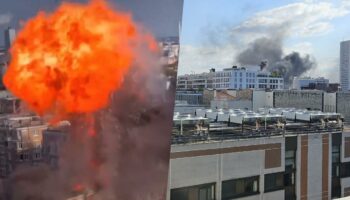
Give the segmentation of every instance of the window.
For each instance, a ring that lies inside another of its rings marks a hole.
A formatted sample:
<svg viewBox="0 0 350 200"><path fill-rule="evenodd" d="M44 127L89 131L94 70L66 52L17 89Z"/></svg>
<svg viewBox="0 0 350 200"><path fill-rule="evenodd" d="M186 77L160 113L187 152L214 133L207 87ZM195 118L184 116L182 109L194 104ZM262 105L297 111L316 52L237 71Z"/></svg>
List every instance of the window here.
<svg viewBox="0 0 350 200"><path fill-rule="evenodd" d="M266 174L264 180L264 190L265 192L269 192L283 189L284 185L284 174L283 172L281 173Z"/></svg>
<svg viewBox="0 0 350 200"><path fill-rule="evenodd" d="M295 150L289 150L285 152L285 167L291 169L295 169L295 154L296 154Z"/></svg>
<svg viewBox="0 0 350 200"><path fill-rule="evenodd" d="M252 195L258 194L259 192L259 176L254 176L256 177L251 177L238 179L225 181L222 182L222 199L225 200L247 196Z"/></svg>
<svg viewBox="0 0 350 200"><path fill-rule="evenodd" d="M296 159L297 141L297 137L286 137L285 144L285 165L284 180L285 200L296 200L295 174L296 168Z"/></svg>
<svg viewBox="0 0 350 200"><path fill-rule="evenodd" d="M331 193L331 197L334 198L339 198L341 195L340 176L340 164L341 166L340 159L340 154L341 142L342 138L340 133L335 133L337 134L332 134L332 176L331 187L332 185Z"/></svg>
<svg viewBox="0 0 350 200"><path fill-rule="evenodd" d="M340 162L340 147L338 146L333 146L332 149L332 161L333 165L332 170L332 177L339 177L340 173L339 174L340 169L339 171L340 166L339 168Z"/></svg>
<svg viewBox="0 0 350 200"><path fill-rule="evenodd" d="M341 163L340 173L342 178L346 177L350 177L350 162L346 162L348 163Z"/></svg>
<svg viewBox="0 0 350 200"><path fill-rule="evenodd" d="M21 154L20 153L19 158L21 161L24 160L24 156L25 155Z"/></svg>
<svg viewBox="0 0 350 200"><path fill-rule="evenodd" d="M182 188L174 189L171 190L170 195L170 200L215 200L215 184L213 183L209 184L207 184L194 186Z"/></svg>
<svg viewBox="0 0 350 200"><path fill-rule="evenodd" d="M332 163L336 163L339 162L340 158L340 148L337 146L333 146L332 151Z"/></svg>

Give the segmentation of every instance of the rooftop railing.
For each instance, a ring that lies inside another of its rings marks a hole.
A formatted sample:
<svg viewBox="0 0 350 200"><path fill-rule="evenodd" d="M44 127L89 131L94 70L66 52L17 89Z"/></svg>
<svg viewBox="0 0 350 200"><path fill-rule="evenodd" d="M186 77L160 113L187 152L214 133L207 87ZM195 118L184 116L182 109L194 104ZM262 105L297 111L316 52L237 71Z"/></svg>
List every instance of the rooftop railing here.
<svg viewBox="0 0 350 200"><path fill-rule="evenodd" d="M350 130L350 127L340 127L336 126L324 127L320 124L314 124L311 126L307 124L296 124L293 126L288 127L284 129L261 129L257 130L253 128L242 130L241 127L231 127L227 126L211 128L203 132L192 130L181 135L179 135L177 131L173 131L172 137L171 139L172 145L178 144L201 143L208 143L221 141L234 140L239 140L253 138L271 137L278 136L283 137L291 135L306 134L338 133L344 130Z"/></svg>

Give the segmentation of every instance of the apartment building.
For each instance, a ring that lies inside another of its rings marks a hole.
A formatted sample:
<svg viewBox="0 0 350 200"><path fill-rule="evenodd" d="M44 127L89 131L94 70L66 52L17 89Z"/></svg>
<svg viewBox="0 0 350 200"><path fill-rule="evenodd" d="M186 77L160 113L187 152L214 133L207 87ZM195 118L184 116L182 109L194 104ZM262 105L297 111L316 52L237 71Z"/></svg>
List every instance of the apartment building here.
<svg viewBox="0 0 350 200"><path fill-rule="evenodd" d="M238 68L236 65L231 68L227 68L220 71L211 70L210 72L206 73L186 75L178 75L177 88L178 90L199 89L207 88L208 89L226 90L253 89L284 89L284 81L282 77L273 74L269 72L264 69L258 69L257 67L243 68L245 67Z"/></svg>
<svg viewBox="0 0 350 200"><path fill-rule="evenodd" d="M323 77L314 78L308 77L295 77L294 76L293 81L292 89L296 89L298 90L305 89L309 89L326 90L329 86L329 79L327 79Z"/></svg>
<svg viewBox="0 0 350 200"><path fill-rule="evenodd" d="M0 116L0 176L3 178L7 177L13 170L19 166L24 165L34 165L42 161L42 132L47 128L47 124L44 123L42 119L36 116L22 116L6 115L4 116Z"/></svg>
<svg viewBox="0 0 350 200"><path fill-rule="evenodd" d="M260 109L256 112L241 110L222 110L198 109L195 116L187 116L175 115L171 149L167 200L216 200L241 199L245 200L278 199L298 200L311 199L330 199L349 195L350 173L350 132L343 125L341 115L334 113L327 113L295 109Z"/></svg>
<svg viewBox="0 0 350 200"><path fill-rule="evenodd" d="M211 72L205 73L196 74L180 75L177 78L177 90L198 90L206 88L209 89L214 89L213 82L215 74L212 70Z"/></svg>
<svg viewBox="0 0 350 200"><path fill-rule="evenodd" d="M54 169L57 169L59 166L59 156L62 149L67 138L68 131L70 127L70 122L66 121L62 121L54 127L48 127L48 129L44 130L43 134L42 145L42 152L43 162L45 162L49 166Z"/></svg>

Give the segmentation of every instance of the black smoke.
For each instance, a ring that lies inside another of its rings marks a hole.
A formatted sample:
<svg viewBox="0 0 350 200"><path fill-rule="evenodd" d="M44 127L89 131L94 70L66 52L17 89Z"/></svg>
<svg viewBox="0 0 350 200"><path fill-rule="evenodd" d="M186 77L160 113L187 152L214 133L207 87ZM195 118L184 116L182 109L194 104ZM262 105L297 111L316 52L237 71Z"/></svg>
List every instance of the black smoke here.
<svg viewBox="0 0 350 200"><path fill-rule="evenodd" d="M265 37L259 38L254 41L244 50L237 55L236 60L242 65L259 65L263 61L268 63L267 69L272 72L276 72L284 78L285 82L285 86L288 87L292 83L293 77L299 77L317 65L315 61L311 55L307 55L303 56L297 52L293 52L289 54L284 55L282 47L283 45L283 34L279 34L269 37Z"/></svg>
<svg viewBox="0 0 350 200"><path fill-rule="evenodd" d="M239 53L236 58L239 63L243 65L258 65L263 61L268 61L268 63L273 63L279 60L281 60L283 54L282 47L282 42L281 38L278 37L273 40L269 38L264 37L262 38L257 39L252 43L250 44L248 48Z"/></svg>

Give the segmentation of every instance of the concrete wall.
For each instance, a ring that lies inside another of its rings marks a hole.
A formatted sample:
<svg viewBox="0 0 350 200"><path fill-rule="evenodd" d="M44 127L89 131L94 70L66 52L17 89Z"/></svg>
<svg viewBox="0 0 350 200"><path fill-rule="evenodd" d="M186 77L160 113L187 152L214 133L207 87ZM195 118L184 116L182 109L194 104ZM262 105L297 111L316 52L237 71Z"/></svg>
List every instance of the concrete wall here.
<svg viewBox="0 0 350 200"><path fill-rule="evenodd" d="M174 107L174 112L179 112L181 114L195 114L195 110L198 109L204 109L204 107L202 106L197 106L185 105L181 106L183 105L178 105Z"/></svg>
<svg viewBox="0 0 350 200"><path fill-rule="evenodd" d="M323 103L324 103L323 107L323 111L326 112L336 112L336 93L324 93L324 98Z"/></svg>
<svg viewBox="0 0 350 200"><path fill-rule="evenodd" d="M171 155L169 177L168 194L167 199L170 199L170 189L216 182L216 199L221 199L221 181L253 176L257 175L260 176L259 181L259 185L260 195L249 196L241 199L272 199L269 197L280 197L284 196L284 192L279 191L270 193L264 193L264 174L279 172L284 171L284 137L278 137L274 138L259 138L246 140L217 142L202 144L172 145L171 150ZM280 166L266 169L266 158L265 160L266 149L247 150L246 147L268 145L270 144L280 144ZM173 155L177 153L186 152L211 151L209 150L234 148L232 147L242 148L242 151L230 153L209 155L174 158Z"/></svg>
<svg viewBox="0 0 350 200"><path fill-rule="evenodd" d="M203 94L203 104L207 106L209 106L211 101L213 100L216 94L216 90L212 90L204 89Z"/></svg>
<svg viewBox="0 0 350 200"><path fill-rule="evenodd" d="M253 109L253 111L257 112L259 108L265 108L267 104L266 99L266 92L262 90L256 90L254 91L253 92L253 98L252 96L253 101L252 105Z"/></svg>
<svg viewBox="0 0 350 200"><path fill-rule="evenodd" d="M273 108L273 104L274 100L273 99L273 94L274 96L273 92L266 92L266 95L265 100L266 104L265 107L269 108Z"/></svg>
<svg viewBox="0 0 350 200"><path fill-rule="evenodd" d="M260 108L273 108L273 92L267 92L263 90L254 90L253 93L252 97L253 101L252 106L253 106L252 110L256 112Z"/></svg>
<svg viewBox="0 0 350 200"><path fill-rule="evenodd" d="M342 178L341 181L341 196L347 196L349 195L347 190L349 190L350 186L350 177L346 178ZM345 194L346 193L348 194Z"/></svg>
<svg viewBox="0 0 350 200"><path fill-rule="evenodd" d="M331 199L331 172L332 162L331 151L332 147L331 134L328 133L324 134L314 133L316 134L302 135L298 135L298 143L296 167L296 194L298 200L309 199Z"/></svg>
<svg viewBox="0 0 350 200"><path fill-rule="evenodd" d="M308 192L308 199L320 199L322 194L322 135L318 134L312 134L314 135L309 135L308 140L308 180L307 178L308 184L307 190Z"/></svg>
<svg viewBox="0 0 350 200"><path fill-rule="evenodd" d="M284 190L281 190L272 192L264 193L263 195L263 200L280 200L284 199Z"/></svg>
<svg viewBox="0 0 350 200"><path fill-rule="evenodd" d="M303 109L308 108L314 110L322 110L323 107L322 100L323 102L322 95L323 92L319 91L306 91L286 90L283 90L279 91L274 91L274 107L291 107Z"/></svg>
<svg viewBox="0 0 350 200"><path fill-rule="evenodd" d="M344 117L346 122L349 122L350 120L350 103L349 105L350 99L350 94L349 92L343 93L344 92L340 92L338 93L337 94L336 100L337 108L337 112L341 113Z"/></svg>
<svg viewBox="0 0 350 200"><path fill-rule="evenodd" d="M250 100L212 100L210 104L210 107L213 109L218 108L235 109L243 109L252 110L252 101Z"/></svg>

